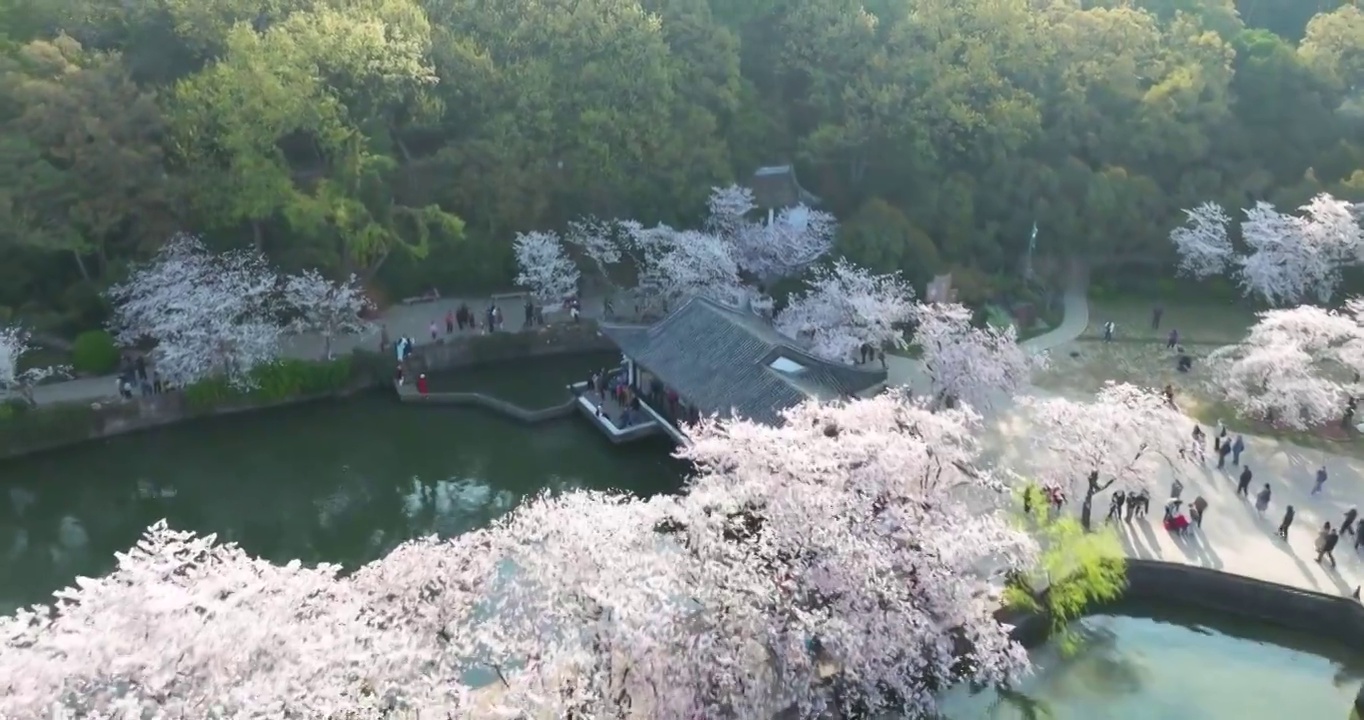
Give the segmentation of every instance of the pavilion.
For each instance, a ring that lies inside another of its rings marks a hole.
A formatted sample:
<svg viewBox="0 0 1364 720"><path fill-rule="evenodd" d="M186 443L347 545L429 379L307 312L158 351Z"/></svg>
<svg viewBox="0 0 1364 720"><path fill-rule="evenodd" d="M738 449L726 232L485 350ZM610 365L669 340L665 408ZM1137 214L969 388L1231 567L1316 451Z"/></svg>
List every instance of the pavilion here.
<svg viewBox="0 0 1364 720"><path fill-rule="evenodd" d="M604 324L600 331L621 349L628 383L637 390L641 408L678 442L688 442L678 425L701 416L737 417L770 424L781 423L781 412L811 398L829 400L873 394L885 384L886 371L860 368L815 358L755 314L696 296L651 326Z"/></svg>

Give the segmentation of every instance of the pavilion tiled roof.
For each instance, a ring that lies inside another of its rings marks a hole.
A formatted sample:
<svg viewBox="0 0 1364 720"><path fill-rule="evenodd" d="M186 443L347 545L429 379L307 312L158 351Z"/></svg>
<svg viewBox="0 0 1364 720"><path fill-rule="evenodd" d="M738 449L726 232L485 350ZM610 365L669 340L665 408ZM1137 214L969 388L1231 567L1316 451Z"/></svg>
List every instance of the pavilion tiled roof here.
<svg viewBox="0 0 1364 720"><path fill-rule="evenodd" d="M810 398L831 399L855 395L886 381L885 371L863 369L819 359L802 350L795 342L775 331L764 319L698 296L689 300L668 316L652 326L603 325L601 330L622 352L678 393L681 398L707 415L736 416L771 424L780 422L780 412Z"/></svg>
<svg viewBox="0 0 1364 720"><path fill-rule="evenodd" d="M755 203L762 210L779 210L802 204L813 206L819 204L819 198L805 190L797 180L794 167L789 165L761 167L755 172L749 183L749 187L753 191Z"/></svg>

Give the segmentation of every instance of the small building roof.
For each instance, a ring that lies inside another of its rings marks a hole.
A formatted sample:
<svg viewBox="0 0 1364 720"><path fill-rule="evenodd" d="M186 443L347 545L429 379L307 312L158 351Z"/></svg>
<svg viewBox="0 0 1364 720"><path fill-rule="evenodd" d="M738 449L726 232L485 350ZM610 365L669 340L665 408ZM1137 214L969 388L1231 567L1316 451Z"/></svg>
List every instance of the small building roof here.
<svg viewBox="0 0 1364 720"><path fill-rule="evenodd" d="M755 204L762 210L779 210L802 204L813 206L819 204L819 198L810 193L800 186L793 166L789 165L760 167L750 180L750 188L754 195Z"/></svg>
<svg viewBox="0 0 1364 720"><path fill-rule="evenodd" d="M807 353L760 318L705 298L692 298L654 326L602 325L600 330L621 348L622 352L658 378L705 415L735 416L770 424L780 423L780 412L811 398L830 400L861 393L886 381L885 371L863 369L819 359Z"/></svg>

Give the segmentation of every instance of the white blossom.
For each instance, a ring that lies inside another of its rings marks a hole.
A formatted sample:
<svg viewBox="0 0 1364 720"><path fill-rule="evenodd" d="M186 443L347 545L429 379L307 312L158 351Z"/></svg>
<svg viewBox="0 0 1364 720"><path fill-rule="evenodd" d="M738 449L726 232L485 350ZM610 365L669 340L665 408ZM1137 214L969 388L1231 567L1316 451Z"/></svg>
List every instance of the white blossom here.
<svg viewBox="0 0 1364 720"><path fill-rule="evenodd" d="M776 317L775 326L783 334L807 341L812 354L830 360L851 363L858 359L860 349L865 345L880 347L905 345L900 326L914 318L914 289L897 274L876 275L841 258L831 266L815 269L805 291L795 297Z"/></svg>
<svg viewBox="0 0 1364 720"><path fill-rule="evenodd" d="M732 246L737 264L741 269L766 282L790 276L825 256L833 246L836 222L832 215L800 205L777 212L770 223L749 217L755 209L752 191L745 187L733 185L725 188L714 188L708 202L709 212L705 228Z"/></svg>
<svg viewBox="0 0 1364 720"><path fill-rule="evenodd" d="M725 636L756 638L765 644L781 705L797 704L805 717L848 715L859 701L871 715L894 709L914 718L936 710L932 687L961 680L989 683L1007 679L1028 665L1024 654L993 617L989 577L1028 564L1036 548L1001 512L1008 498L1000 483L977 464L979 416L965 409L934 412L896 392L845 403L809 403L789 411L780 427L743 421L704 421L690 431L694 443L681 453L701 469L686 499L685 548L715 570L701 605L715 608L734 590L760 600L745 609L725 605L728 617L701 617L719 637L710 644L723 646ZM954 676L957 631L975 648L965 678ZM723 681L757 699L764 689L734 669ZM837 707L830 685L819 680L836 669L846 705ZM757 702L740 705L736 717L768 717ZM896 699L903 699L908 707L895 709ZM704 717L721 717L714 707Z"/></svg>
<svg viewBox="0 0 1364 720"><path fill-rule="evenodd" d="M1187 223L1171 232L1170 237L1180 256L1179 272L1201 280L1225 272L1233 262L1235 254L1228 233L1230 218L1220 206L1212 202L1206 202L1193 209L1184 211L1187 217Z"/></svg>
<svg viewBox="0 0 1364 720"><path fill-rule="evenodd" d="M577 294L580 272L565 252L560 236L555 232L536 231L528 233L518 233L513 243L519 273L515 279L517 285L528 288L536 301L543 305L557 305Z"/></svg>
<svg viewBox="0 0 1364 720"><path fill-rule="evenodd" d="M1348 400L1358 389L1357 373L1364 370L1364 330L1359 322L1364 309L1359 300L1352 300L1344 313L1307 305L1261 313L1258 320L1241 343L1217 349L1208 358L1212 379L1210 385L1243 414L1282 427L1303 430L1337 420L1343 415Z"/></svg>
<svg viewBox="0 0 1364 720"><path fill-rule="evenodd" d="M209 253L197 238L180 234L167 243L150 263L134 270L129 279L107 291L114 308L113 330L121 341L131 345L146 337L158 342L151 355L157 372L171 385L188 385L216 374L226 377L236 386L250 386L250 370L277 357L282 326L278 319L277 276L258 252L239 250L221 254Z"/></svg>
<svg viewBox="0 0 1364 720"><path fill-rule="evenodd" d="M387 706L454 711L462 705L461 689L445 674L438 692L431 689L432 658L419 651L423 646L401 626L386 627L367 617L367 604L377 600L351 582L338 579L338 565L307 567L296 561L280 566L250 557L235 546L170 530L161 521L128 553L118 555L118 567L103 579L78 578L75 586L58 593L52 607L37 606L0 619L0 716L11 718L68 717L245 717L382 718Z"/></svg>
<svg viewBox="0 0 1364 720"><path fill-rule="evenodd" d="M324 358L331 359L333 338L341 334L357 334L365 331L369 325L362 314L375 308L354 274L340 282L328 280L315 270L309 269L299 274L286 277L283 290L285 307L294 317L291 327L295 332L316 332L324 339Z"/></svg>
<svg viewBox="0 0 1364 720"><path fill-rule="evenodd" d="M1026 656L994 618L988 590L992 574L1025 565L1036 549L999 511L1009 497L989 473L974 466L979 418L965 409L934 413L894 393L876 399L796 408L779 428L745 421L701 422L685 455L700 468L686 495L643 502L583 493L547 498L516 511L500 528L501 547L515 567L476 633L486 650L521 660L502 667L508 685L498 693L500 708L532 718L619 717L684 720L700 717L767 718L793 705L812 718L842 701L875 712L905 701L911 714L933 709L935 683L1002 681L1026 667ZM958 663L958 635L973 647L970 662Z"/></svg>
<svg viewBox="0 0 1364 720"><path fill-rule="evenodd" d="M640 288L645 295L660 299L669 306L673 306L694 295L706 296L732 305L740 304L751 293L739 279L739 270L731 250L721 238L708 232L676 229L663 225L646 228L637 223L626 221L623 225L643 264L638 270Z"/></svg>
<svg viewBox="0 0 1364 720"><path fill-rule="evenodd" d="M1028 412L1029 427L1027 433L1032 442L1027 471L1040 482L1066 488L1071 497L1087 498L1111 485L1125 491L1143 490L1163 469L1172 469L1179 477L1198 456L1192 450L1192 427L1159 392L1130 385L1110 383L1101 389L1093 400L1078 400L1021 396L1018 401Z"/></svg>
<svg viewBox="0 0 1364 720"><path fill-rule="evenodd" d="M1027 667L1027 656L995 619L994 578L1033 562L1037 548L1003 513L1009 496L991 472L977 464L979 417L966 408L937 412L892 392L873 399L795 407L780 427L741 421L702 421L685 453L699 468L685 495L640 500L584 491L538 497L488 528L447 540L417 539L346 577L335 566L271 565L228 545L155 525L111 574L59 593L55 603L0 618L0 717L285 717L377 719L392 711L461 718L766 718L795 705L806 718L832 711L903 709L916 716L935 710L937 689L959 682L990 683L1009 680ZM491 669L496 682L476 692L463 685L470 669Z"/></svg>
<svg viewBox="0 0 1364 720"><path fill-rule="evenodd" d="M1322 193L1301 208L1304 215L1300 217L1280 213L1270 204L1261 202L1246 211L1241 227L1243 240L1252 252L1237 260L1239 282L1247 295L1258 295L1271 305L1278 306L1301 302L1313 298L1321 302L1328 302L1339 285L1343 266L1356 262L1361 243L1361 231L1347 203Z"/></svg>
<svg viewBox="0 0 1364 720"><path fill-rule="evenodd" d="M71 368L64 366L32 367L19 371L20 359L32 349L29 344L29 334L21 327L13 326L0 328L0 392L4 392L6 397L16 396L31 406L35 404L33 392L36 385L47 378L68 376Z"/></svg>
<svg viewBox="0 0 1364 720"><path fill-rule="evenodd" d="M1029 381L1032 370L1045 362L1045 354L1032 356L1017 343L1016 332L1012 325L1002 329L992 327L978 328L971 325L972 313L966 306L954 304L922 304L917 306L915 316L916 326L914 343L922 349L922 358L932 383L932 395L938 403L964 402L976 408L989 408L999 395L1012 396Z"/></svg>

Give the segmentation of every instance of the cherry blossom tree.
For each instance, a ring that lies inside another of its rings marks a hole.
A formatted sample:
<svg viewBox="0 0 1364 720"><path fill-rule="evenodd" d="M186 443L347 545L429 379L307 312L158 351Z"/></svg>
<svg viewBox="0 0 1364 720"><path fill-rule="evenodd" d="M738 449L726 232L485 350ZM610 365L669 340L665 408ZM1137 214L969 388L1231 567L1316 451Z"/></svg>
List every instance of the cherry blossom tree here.
<svg viewBox="0 0 1364 720"><path fill-rule="evenodd" d="M294 318L290 328L297 332L317 332L324 340L323 357L331 360L333 339L339 334L356 334L364 332L369 326L362 314L375 308L354 274L342 282L328 280L315 270L309 269L299 274L286 277L283 289L285 307Z"/></svg>
<svg viewBox="0 0 1364 720"><path fill-rule="evenodd" d="M919 304L915 312L916 327L914 343L922 349L922 358L932 383L932 395L936 404L947 405L960 401L977 408L989 408L999 395L1012 396L1029 381L1032 370L1047 361L1045 354L1031 355L1018 344L1014 328L974 327L971 322L972 312L961 304Z"/></svg>
<svg viewBox="0 0 1364 720"><path fill-rule="evenodd" d="M1025 467L1018 468L1042 483L1068 488L1068 495L1082 497L1081 520L1088 524L1089 507L1095 495L1113 485L1128 492L1145 488L1164 471L1171 471L1179 478L1199 456L1192 452L1191 424L1159 392L1127 384L1109 383L1091 400L1079 401L1065 398L1022 396L1018 400L1028 417L1031 446Z"/></svg>
<svg viewBox="0 0 1364 720"><path fill-rule="evenodd" d="M862 347L869 344L877 347L904 346L904 339L900 326L913 318L915 310L913 288L897 273L878 276L841 258L830 266L815 269L805 291L795 297L775 318L775 327L783 334L808 341L811 353L827 359L850 363L856 360Z"/></svg>
<svg viewBox="0 0 1364 720"><path fill-rule="evenodd" d="M704 613L697 623L713 624L715 634L759 639L765 646L779 706L796 705L801 717L850 716L860 711L872 717L892 709L911 717L932 714L934 689L962 681L994 684L1027 667L1026 657L994 618L989 577L1031 564L1036 548L1003 514L1009 498L1000 480L978 463L980 418L968 409L934 411L894 391L874 398L843 403L809 403L789 411L779 427L743 421L704 421L690 431L694 443L680 453L699 468L684 502L681 537L686 552L719 569L699 590L703 608L726 607L726 614ZM743 689L742 664L723 655L719 668L701 666L707 672L725 671L724 687ZM766 681L741 694L755 698L731 716L767 717L759 703ZM723 604L733 592L756 599L746 611ZM833 668L838 672L838 683L820 682ZM717 706L702 716L722 717ZM958 655L962 647L970 648L964 663Z"/></svg>
<svg viewBox="0 0 1364 720"><path fill-rule="evenodd" d="M956 681L997 682L1025 668L1027 657L993 616L989 577L1033 561L1036 546L1000 512L1009 497L991 473L974 465L979 417L967 410L932 411L895 393L845 404L810 404L791 411L780 428L741 421L702 421L684 455L699 467L686 495L643 502L586 493L563 494L521 507L502 523L493 544L515 567L474 633L486 653L516 661L499 664L499 705L507 717L642 717L677 720L699 717L770 717L794 705L802 717L818 717L828 710L870 712L904 707L912 716L934 708L933 689Z"/></svg>
<svg viewBox="0 0 1364 720"><path fill-rule="evenodd" d="M580 273L575 264L569 259L559 235L553 232L536 231L528 233L519 233L513 241L514 250L519 271L515 281L518 285L529 288L536 302L542 305L558 305L567 298L577 295Z"/></svg>
<svg viewBox="0 0 1364 720"><path fill-rule="evenodd" d="M0 392L4 392L7 396L16 396L32 407L37 405L34 399L34 387L47 378L68 376L70 369L66 366L32 367L19 371L20 359L32 349L29 344L29 335L24 329L14 326L0 328Z"/></svg>
<svg viewBox="0 0 1364 720"><path fill-rule="evenodd" d="M1359 262L1364 238L1351 204L1322 192L1300 208L1301 216L1282 213L1265 201L1245 210L1240 227L1241 237L1249 252L1243 255L1235 253L1225 231L1230 219L1215 203L1205 203L1192 210L1185 210L1189 221L1170 235L1181 257L1180 272L1201 279L1234 267L1234 275L1247 296L1259 296L1272 306L1282 306L1312 299L1328 303L1340 283L1342 268Z"/></svg>
<svg viewBox="0 0 1364 720"><path fill-rule="evenodd" d="M1245 218L1241 225L1242 238L1252 252L1238 259L1238 280L1246 295L1258 295L1269 304L1276 306L1301 301L1309 297L1327 272L1323 259L1308 242L1307 224L1304 219L1281 213L1268 203L1260 201L1255 207L1245 210Z"/></svg>
<svg viewBox="0 0 1364 720"><path fill-rule="evenodd" d="M741 282L738 266L729 246L717 235L701 231L679 230L663 225L647 227L628 221L623 224L630 237L631 246L637 249L641 263L638 273L640 290L647 296L660 300L667 306L673 306L690 296L701 295L730 304L742 304L753 292Z"/></svg>
<svg viewBox="0 0 1364 720"><path fill-rule="evenodd" d="M1217 349L1208 358L1212 379L1209 384L1244 415L1284 428L1303 430L1341 419L1350 397L1359 394L1359 373L1364 370L1364 302L1353 298L1342 312L1307 305L1261 313L1258 320L1241 343Z"/></svg>
<svg viewBox="0 0 1364 720"><path fill-rule="evenodd" d="M250 557L235 546L171 530L161 521L130 552L119 554L117 569L100 579L78 578L75 587L59 592L52 606L37 606L0 619L0 716L16 718L61 717L122 718L163 717L240 717L383 718L393 709L419 709L438 718L463 708L464 698L456 678L426 652L425 638L412 636L407 625L378 623L369 606L388 597L373 594L371 578L355 582L338 579L338 565L306 567L296 561L280 566Z"/></svg>
<svg viewBox="0 0 1364 720"><path fill-rule="evenodd" d="M1202 279L1227 272L1236 256L1228 232L1231 219L1217 203L1206 202L1193 209L1184 211L1187 217L1186 223L1173 231L1170 237L1180 256L1179 273Z"/></svg>
<svg viewBox="0 0 1364 720"><path fill-rule="evenodd" d="M749 217L756 208L751 189L733 185L725 188L714 188L708 202L709 213L705 229L731 244L739 268L764 282L769 282L795 274L826 255L832 247L837 224L832 215L801 205L781 210L768 222L753 220Z"/></svg>
<svg viewBox="0 0 1364 720"><path fill-rule="evenodd" d="M178 235L165 245L150 263L135 269L127 281L111 288L107 294L114 308L113 330L121 341L130 345L148 337L158 342L151 355L158 373L171 385L188 385L214 375L224 376L235 385L245 387L251 384L250 370L277 357L282 325L278 319L277 275L258 252L238 250L220 254L211 253L194 236Z"/></svg>
<svg viewBox="0 0 1364 720"><path fill-rule="evenodd" d="M684 455L699 468L687 494L643 500L578 491L533 499L490 527L447 540L421 538L344 578L335 566L274 565L249 557L238 548L155 525L112 573L59 593L54 604L0 618L0 716L189 717L209 708L225 717L373 718L409 710L436 717L629 718L770 717L794 705L802 716L897 709L916 715L935 709L935 691L954 682L995 683L1025 670L1028 657L993 617L992 576L1033 563L1037 547L1001 513L1009 498L1002 483L977 461L980 418L968 409L932 411L898 393L867 400L800 406L778 428L744 421L702 421ZM484 692L469 692L460 680L478 667L491 668L496 681Z"/></svg>

